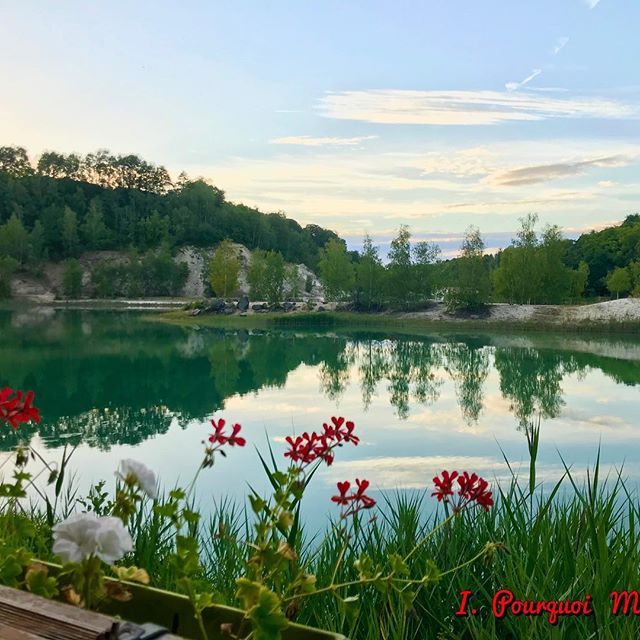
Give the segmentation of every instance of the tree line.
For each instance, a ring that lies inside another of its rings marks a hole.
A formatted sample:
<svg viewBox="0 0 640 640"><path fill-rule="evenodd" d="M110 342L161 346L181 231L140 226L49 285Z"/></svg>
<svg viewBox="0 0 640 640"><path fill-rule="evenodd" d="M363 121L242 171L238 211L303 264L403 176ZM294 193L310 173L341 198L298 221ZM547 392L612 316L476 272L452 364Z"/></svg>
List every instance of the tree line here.
<svg viewBox="0 0 640 640"><path fill-rule="evenodd" d="M104 250L132 251L142 254L166 249L173 253L180 246L212 247L227 237L252 249L279 252L288 262L303 263L314 269L317 265L321 249L327 241L339 237L333 232L314 224L303 227L280 212L268 213L226 200L224 191L199 179L191 180L183 172L174 183L164 167L154 165L135 155L114 155L104 150L85 155L44 152L34 164L23 147L0 147L0 287L7 286L8 274L18 269L37 270L44 260L57 261L75 259L85 252Z"/></svg>
<svg viewBox="0 0 640 640"><path fill-rule="evenodd" d="M330 240L322 251L318 266L321 279L328 299L349 301L357 309L370 310L389 308L411 310L433 299L442 299L450 309L476 309L490 302L505 302L521 304L560 304L577 302L587 297L630 294L640 297L640 215L631 215L619 226L583 235L576 241L565 239L558 225L548 225L539 232L536 228L539 219L534 213L520 219L520 227L509 246L492 255L487 255L484 241L478 228L470 226L465 233L458 257L443 261L438 245L425 242L412 243L410 228L403 225L391 243L386 264L369 236L365 236L362 250L353 256L339 240Z"/></svg>

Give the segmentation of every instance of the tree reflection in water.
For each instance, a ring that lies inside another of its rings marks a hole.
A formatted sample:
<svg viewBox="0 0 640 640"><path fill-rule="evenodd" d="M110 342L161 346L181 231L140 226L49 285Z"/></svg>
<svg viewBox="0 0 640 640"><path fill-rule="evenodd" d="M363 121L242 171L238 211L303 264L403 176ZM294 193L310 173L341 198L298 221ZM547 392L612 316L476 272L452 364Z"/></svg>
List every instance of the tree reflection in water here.
<svg viewBox="0 0 640 640"><path fill-rule="evenodd" d="M635 385L640 381L640 359L599 356L596 349L563 351L561 345L536 347L513 340L488 337L395 337L358 333L335 334L286 331L256 331L188 330L140 321L131 313L65 311L42 316L0 311L0 385L35 390L44 420L37 430L47 446L81 442L104 449L116 444L137 444L154 435L167 432L173 420L184 427L190 420L201 419L224 407L226 398L254 393L261 389L285 386L289 375L303 364L316 369L322 394L331 401L338 401L352 384L358 385L364 411L370 407L377 395L386 396L400 419L406 419L418 407L436 404L447 381L452 381L461 415L467 424L472 425L483 415L486 380L493 370L498 377L500 392L521 428L530 423L533 416L556 418L563 408L563 379L570 374L584 375L594 367L620 383ZM0 447L6 450L16 445L22 433L6 429L0 435Z"/></svg>

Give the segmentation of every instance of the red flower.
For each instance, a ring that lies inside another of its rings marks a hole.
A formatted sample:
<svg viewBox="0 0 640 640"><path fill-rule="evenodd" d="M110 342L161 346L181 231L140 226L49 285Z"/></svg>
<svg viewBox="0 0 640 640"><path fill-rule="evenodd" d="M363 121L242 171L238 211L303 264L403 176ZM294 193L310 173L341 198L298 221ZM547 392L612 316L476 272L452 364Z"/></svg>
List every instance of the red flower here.
<svg viewBox="0 0 640 640"><path fill-rule="evenodd" d="M217 423L214 419L210 421L214 429L214 433L210 435L208 439L210 443L225 444L228 439L223 433L226 422L223 418L220 418Z"/></svg>
<svg viewBox="0 0 640 640"><path fill-rule="evenodd" d="M345 442L350 442L357 445L360 439L353 435L354 423L343 418L331 417L331 424L323 423L323 433L306 432L296 438L289 436L285 438L289 446L284 456L290 458L292 462L299 463L301 467L305 466L317 460L322 460L329 466L333 463L334 457L333 449Z"/></svg>
<svg viewBox="0 0 640 640"><path fill-rule="evenodd" d="M228 443L231 447L236 445L242 447L246 445L246 439L243 437L237 436L241 429L241 424L235 423L232 428L232 434L228 438Z"/></svg>
<svg viewBox="0 0 640 640"><path fill-rule="evenodd" d="M474 473L470 474L465 471L460 474L456 471L451 472L443 471L442 478L436 476L433 480L437 490L430 495L437 497L438 502L454 502L453 506L454 512L458 513L464 508L474 503L478 505L487 512L494 504L492 492L488 490L488 482ZM458 490L454 492L454 480L457 480ZM457 492L457 501L450 500Z"/></svg>
<svg viewBox="0 0 640 640"><path fill-rule="evenodd" d="M332 496L331 500L341 505L346 505L350 502L351 498L346 495L349 490L351 485L349 481L345 481L343 482L338 482L337 487L340 494L336 496Z"/></svg>
<svg viewBox="0 0 640 640"><path fill-rule="evenodd" d="M365 480L355 479L356 488L356 492L348 493L351 487L350 481L338 482L337 485L339 495L332 496L331 500L336 503L342 506L349 506L349 508L343 511L342 516L343 519L352 515L363 509L369 509L376 505L376 500L365 494L365 492L370 485L369 481Z"/></svg>
<svg viewBox="0 0 640 640"><path fill-rule="evenodd" d="M446 498L453 495L453 482L458 475L458 471L454 471L450 474L447 470L443 470L442 475L442 479L436 476L432 479L436 487L436 491L431 494L432 496L436 496L438 502L448 499Z"/></svg>
<svg viewBox="0 0 640 640"><path fill-rule="evenodd" d="M34 391L29 391L23 396L23 392L18 390L14 391L11 387L0 388L0 421L8 421L15 430L19 423L26 423L32 420L36 422L40 422L40 414L38 409L32 406L34 395Z"/></svg>

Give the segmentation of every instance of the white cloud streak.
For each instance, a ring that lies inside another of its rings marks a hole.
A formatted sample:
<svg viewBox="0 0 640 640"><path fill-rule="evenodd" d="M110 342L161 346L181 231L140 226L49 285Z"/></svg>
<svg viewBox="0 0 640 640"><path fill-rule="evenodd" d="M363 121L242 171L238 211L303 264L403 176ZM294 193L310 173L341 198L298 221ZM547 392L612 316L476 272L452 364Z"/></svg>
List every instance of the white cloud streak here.
<svg viewBox="0 0 640 640"><path fill-rule="evenodd" d="M510 92L516 91L522 88L529 83L538 76L542 74L542 69L534 69L529 76L520 82L509 82L505 84L505 88Z"/></svg>
<svg viewBox="0 0 640 640"><path fill-rule="evenodd" d="M562 98L521 91L420 91L398 90L360 90L331 93L322 98L318 106L321 115L328 118L388 124L455 125L494 125L502 122L517 121L537 121L553 118L595 118L608 119L637 118L640 110L635 106L612 100L595 97Z"/></svg>
<svg viewBox="0 0 640 640"><path fill-rule="evenodd" d="M569 37L565 36L558 38L555 45L554 46L553 51L553 55L557 55L568 43L570 39Z"/></svg>
<svg viewBox="0 0 640 640"><path fill-rule="evenodd" d="M278 138L270 140L270 144L307 146L316 147L328 146L330 147L341 146L356 146L367 140L376 139L378 136L373 135L347 138L339 137L316 137L305 135L301 136L290 136Z"/></svg>

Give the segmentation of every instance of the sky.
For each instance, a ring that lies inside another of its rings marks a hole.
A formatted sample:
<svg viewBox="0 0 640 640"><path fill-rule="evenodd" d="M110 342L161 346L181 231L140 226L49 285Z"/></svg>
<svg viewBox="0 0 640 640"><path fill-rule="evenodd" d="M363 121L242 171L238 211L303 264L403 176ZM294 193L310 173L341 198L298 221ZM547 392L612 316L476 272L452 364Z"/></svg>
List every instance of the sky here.
<svg viewBox="0 0 640 640"><path fill-rule="evenodd" d="M455 252L468 225L478 225L490 250L508 244L523 214L538 213L542 224L559 224L570 237L614 223L640 210L640 80L640 0L321 0L258 0L95 2L3 1L0 11L0 143L23 145L35 159L43 150L86 153L103 147L115 153L136 153L177 175L182 169L225 190L228 199L334 229L356 249L367 232L384 249L401 224L409 224L416 240L438 240L445 255Z"/></svg>

